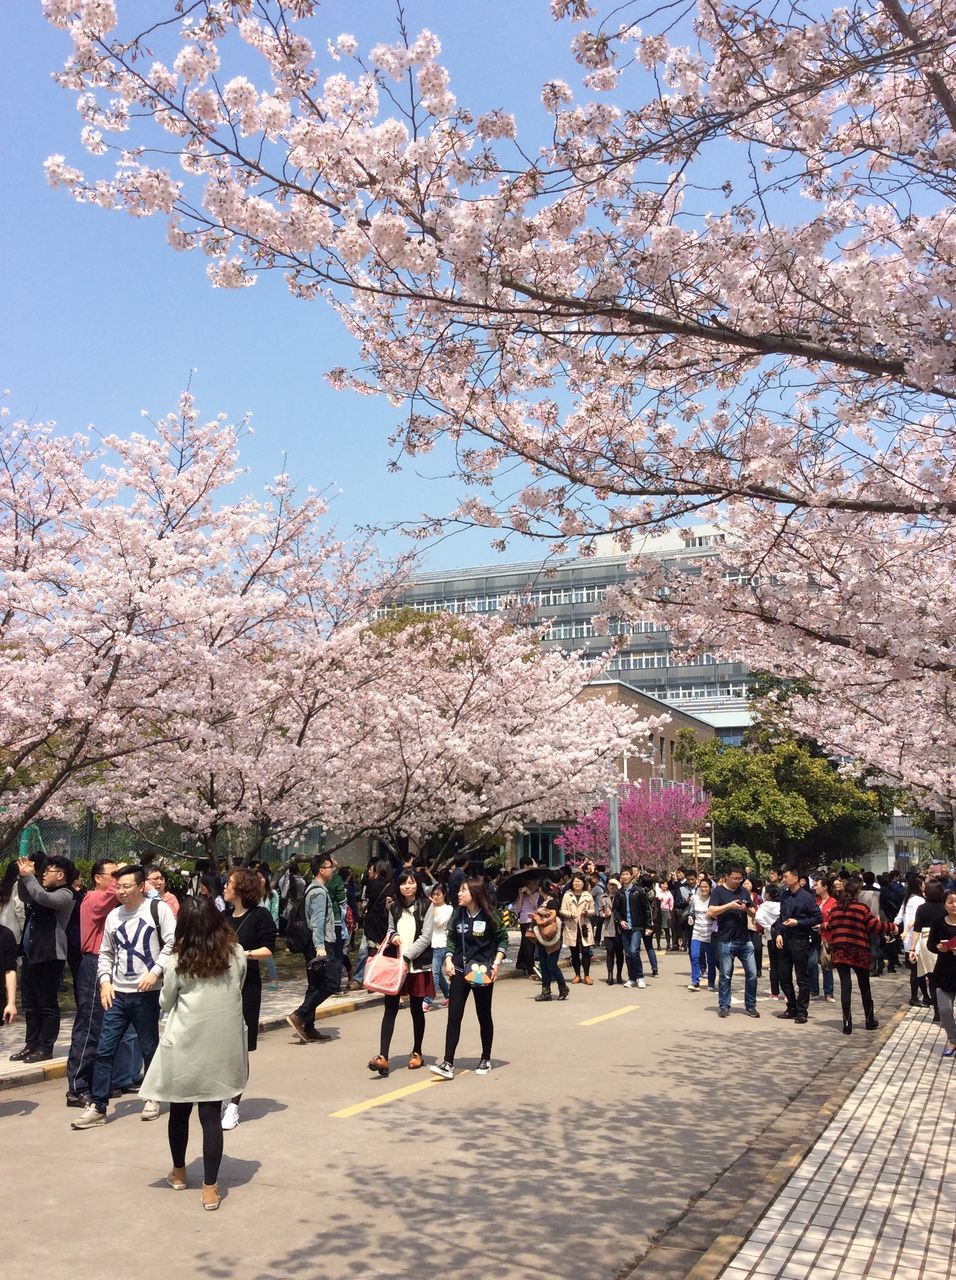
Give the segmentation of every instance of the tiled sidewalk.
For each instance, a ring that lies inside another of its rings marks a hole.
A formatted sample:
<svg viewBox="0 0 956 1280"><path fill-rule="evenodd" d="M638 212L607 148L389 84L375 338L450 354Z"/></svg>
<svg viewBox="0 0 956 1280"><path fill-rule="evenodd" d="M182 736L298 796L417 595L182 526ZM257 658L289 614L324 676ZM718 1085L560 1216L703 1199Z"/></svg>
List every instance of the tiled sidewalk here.
<svg viewBox="0 0 956 1280"><path fill-rule="evenodd" d="M909 1012L770 1208L758 1222L743 1248L721 1273L722 1280L856 1280L956 1280L956 1059L941 1058L946 1039L928 1012L914 1009Z"/></svg>

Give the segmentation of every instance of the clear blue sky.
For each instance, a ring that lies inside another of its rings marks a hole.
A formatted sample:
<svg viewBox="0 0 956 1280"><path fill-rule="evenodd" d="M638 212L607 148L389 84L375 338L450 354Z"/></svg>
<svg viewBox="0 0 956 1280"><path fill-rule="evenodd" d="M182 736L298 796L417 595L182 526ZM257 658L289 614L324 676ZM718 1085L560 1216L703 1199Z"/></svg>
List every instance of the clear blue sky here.
<svg viewBox="0 0 956 1280"><path fill-rule="evenodd" d="M434 456L394 477L386 473L388 435L398 419L385 403L331 391L323 378L328 367L351 363L352 344L323 304L293 301L278 275L239 292L212 290L205 276L205 258L168 249L161 219L141 220L75 204L65 192L48 189L42 169L46 155L59 152L83 169L88 158L80 143L74 96L51 82L68 52L68 39L43 21L38 0L8 0L0 9L0 103L5 191L0 206L4 310L0 385L11 390L10 411L18 417L57 421L64 431L94 423L103 432L127 433L142 429L141 409L157 416L170 410L194 367L193 388L204 417L224 411L233 421L250 411L256 433L242 451L252 492L283 466L299 484L342 488L332 510L339 530L445 512L453 506L457 487L433 477L448 469ZM405 13L412 31L427 26L440 36L459 100L479 110L502 104L522 116L534 113L541 84L550 77L576 78L567 48L573 28L550 23L548 0L491 3L408 0ZM389 0L327 0L319 10L323 34L354 31L363 52L379 40L395 39L394 4ZM424 551L424 567L441 568L494 560L484 534L466 532ZM506 559L533 558L540 544L515 543Z"/></svg>

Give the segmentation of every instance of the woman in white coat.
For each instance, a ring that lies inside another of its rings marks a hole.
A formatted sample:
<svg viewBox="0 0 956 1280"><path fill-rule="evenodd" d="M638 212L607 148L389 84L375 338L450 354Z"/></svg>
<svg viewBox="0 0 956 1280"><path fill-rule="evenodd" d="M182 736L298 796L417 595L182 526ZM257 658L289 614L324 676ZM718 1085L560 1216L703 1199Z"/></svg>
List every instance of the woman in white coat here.
<svg viewBox="0 0 956 1280"><path fill-rule="evenodd" d="M169 1102L169 1141L173 1167L166 1180L175 1191L187 1189L185 1164L189 1122L193 1104L197 1104L203 1135L204 1180L201 1195L204 1210L219 1208L218 1174L222 1155L221 1103L245 1089L248 1076L247 1035L242 1012L242 990L247 961L232 929L210 898L185 898L178 917L173 952L162 983L161 1004L168 1016L158 1047L142 1085L141 1097Z"/></svg>

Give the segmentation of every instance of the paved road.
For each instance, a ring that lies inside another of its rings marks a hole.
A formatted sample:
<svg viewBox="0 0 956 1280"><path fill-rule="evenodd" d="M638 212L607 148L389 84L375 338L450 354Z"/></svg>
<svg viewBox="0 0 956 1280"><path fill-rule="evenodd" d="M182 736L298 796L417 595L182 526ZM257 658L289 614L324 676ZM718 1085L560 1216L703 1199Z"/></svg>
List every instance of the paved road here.
<svg viewBox="0 0 956 1280"><path fill-rule="evenodd" d="M842 1037L837 1006L816 1003L807 1027L778 1022L770 1015L781 1006L761 999L762 1021L717 1018L715 996L687 992L683 960L667 958L661 977L642 991L616 987L574 988L568 1002L535 1005L533 983L510 980L496 991L495 1070L476 1078L477 1027L470 1010L458 1056L462 1075L450 1084L406 1069L401 1055L388 1081L370 1077L364 1064L377 1048L379 1011L368 1009L322 1024L337 1036L331 1044L300 1046L281 1031L261 1037L240 1127L227 1135L221 1182L227 1196L218 1215L201 1212L197 1192L173 1193L163 1182L169 1163L164 1121L143 1125L136 1101L120 1102L106 1128L73 1134L60 1080L0 1093L0 1132L5 1153L16 1152L16 1230L8 1212L4 1255L11 1274L30 1268L63 1275L68 1251L70 1280L99 1280L128 1240L137 1280L176 1276L270 1280L290 1276L395 1280L441 1274L461 1279L604 1280L627 1271L651 1240L753 1143L757 1142L818 1068L849 1071L868 1048L866 1033ZM875 983L884 1016L906 998L900 978ZM426 1057L440 1056L445 1014L429 1014ZM395 1035L395 1053L410 1049L410 1022L403 1011ZM198 1127L188 1167L192 1183L201 1181Z"/></svg>

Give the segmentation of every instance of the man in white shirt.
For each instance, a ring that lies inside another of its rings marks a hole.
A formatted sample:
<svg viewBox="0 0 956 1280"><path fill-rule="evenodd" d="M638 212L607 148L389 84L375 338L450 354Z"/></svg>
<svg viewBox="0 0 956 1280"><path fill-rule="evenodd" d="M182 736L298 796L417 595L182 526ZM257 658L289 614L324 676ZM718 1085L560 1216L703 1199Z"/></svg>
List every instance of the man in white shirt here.
<svg viewBox="0 0 956 1280"><path fill-rule="evenodd" d="M145 900L145 875L142 867L126 866L116 871L115 890L119 904L107 917L100 948L97 977L104 1014L93 1069L90 1104L71 1128L80 1130L104 1125L112 1081L113 1061L128 1026L134 1027L147 1070L159 1040L159 990L175 936L175 919L167 904L157 899ZM141 1118L149 1121L159 1116L159 1103L146 1101Z"/></svg>

